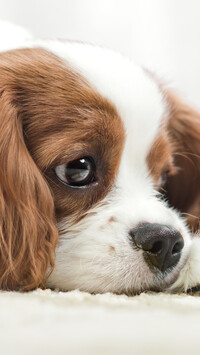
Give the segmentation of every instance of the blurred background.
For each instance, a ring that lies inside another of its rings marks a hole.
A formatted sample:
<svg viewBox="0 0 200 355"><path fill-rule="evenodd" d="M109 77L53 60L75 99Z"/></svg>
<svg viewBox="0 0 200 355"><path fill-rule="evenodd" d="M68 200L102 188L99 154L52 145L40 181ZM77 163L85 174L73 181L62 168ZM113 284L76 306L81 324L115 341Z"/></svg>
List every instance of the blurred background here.
<svg viewBox="0 0 200 355"><path fill-rule="evenodd" d="M114 49L131 58L153 71L167 82L170 86L175 88L195 106L200 108L200 0L82 0L0 0L0 19L9 21L27 27L36 37L49 38L63 38L80 40L90 42ZM0 32L0 36L5 35Z"/></svg>

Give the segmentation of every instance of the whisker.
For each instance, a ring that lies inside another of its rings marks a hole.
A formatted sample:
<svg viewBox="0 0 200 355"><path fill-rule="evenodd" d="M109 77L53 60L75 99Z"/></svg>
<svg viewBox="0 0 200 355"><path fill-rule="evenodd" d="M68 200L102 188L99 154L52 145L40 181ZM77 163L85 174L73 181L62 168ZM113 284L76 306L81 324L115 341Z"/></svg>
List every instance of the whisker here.
<svg viewBox="0 0 200 355"><path fill-rule="evenodd" d="M190 158L193 157L200 159L200 155L188 152L181 152L183 153L177 152L179 153L174 153L175 156L179 156L184 158L188 160L194 167L196 167L195 162Z"/></svg>
<svg viewBox="0 0 200 355"><path fill-rule="evenodd" d="M185 154L193 156L197 158L200 158L200 155L199 154L195 154L190 152L182 152Z"/></svg>
<svg viewBox="0 0 200 355"><path fill-rule="evenodd" d="M185 215L199 219L199 217L188 213L182 212L181 215Z"/></svg>
<svg viewBox="0 0 200 355"><path fill-rule="evenodd" d="M182 157L188 160L194 165L194 163L192 159L185 154L189 154L187 153L175 153L174 155Z"/></svg>

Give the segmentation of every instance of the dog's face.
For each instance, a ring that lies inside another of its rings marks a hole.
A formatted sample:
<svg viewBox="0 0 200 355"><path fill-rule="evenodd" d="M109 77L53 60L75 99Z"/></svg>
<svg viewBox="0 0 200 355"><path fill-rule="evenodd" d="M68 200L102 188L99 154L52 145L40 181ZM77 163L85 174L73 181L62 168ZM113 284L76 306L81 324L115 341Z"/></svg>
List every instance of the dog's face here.
<svg viewBox="0 0 200 355"><path fill-rule="evenodd" d="M149 289L164 290L174 284L189 257L191 241L189 229L177 210L170 207L166 200L181 211L192 213L196 207L198 217L199 169L196 165L200 151L198 142L200 134L200 121L196 114L188 130L188 108L160 90L157 84L140 68L120 56L105 50L86 45L55 42L42 45L52 52L39 48L12 51L0 54L0 116L2 135L0 147L1 163L1 199L2 203L1 256L4 265L1 272L1 288L31 288L41 283L55 259L55 266L47 281L47 286L69 290L77 288L92 292L138 292ZM196 219L187 221L191 228L196 227Z"/></svg>

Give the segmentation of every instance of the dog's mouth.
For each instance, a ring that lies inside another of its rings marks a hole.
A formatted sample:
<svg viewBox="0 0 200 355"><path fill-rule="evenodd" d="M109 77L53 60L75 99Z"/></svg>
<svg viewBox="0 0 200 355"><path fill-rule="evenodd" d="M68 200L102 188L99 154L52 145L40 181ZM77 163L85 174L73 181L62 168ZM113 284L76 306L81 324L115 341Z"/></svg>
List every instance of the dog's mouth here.
<svg viewBox="0 0 200 355"><path fill-rule="evenodd" d="M179 279L181 272L183 272L184 268L186 265L189 259L189 253L188 253L183 256L176 266L172 267L168 271L164 272L154 270L155 276L150 285L144 285L140 289L124 291L127 295L132 296L137 295L144 292L156 292L156 293L160 292L171 293L192 292L200 292L200 285L198 286L193 287L187 290L185 287L184 283L178 286L177 287L177 282Z"/></svg>
<svg viewBox="0 0 200 355"><path fill-rule="evenodd" d="M185 266L189 260L190 256L188 252L186 255L182 257L178 264L166 273L160 273L158 272L155 278L155 283L154 287L150 288L150 291L159 292L167 292L172 293L183 292L187 292L187 287L186 289L184 283L180 284L181 285L176 285L181 273L183 272ZM191 289L198 287L200 292L200 285L192 288Z"/></svg>

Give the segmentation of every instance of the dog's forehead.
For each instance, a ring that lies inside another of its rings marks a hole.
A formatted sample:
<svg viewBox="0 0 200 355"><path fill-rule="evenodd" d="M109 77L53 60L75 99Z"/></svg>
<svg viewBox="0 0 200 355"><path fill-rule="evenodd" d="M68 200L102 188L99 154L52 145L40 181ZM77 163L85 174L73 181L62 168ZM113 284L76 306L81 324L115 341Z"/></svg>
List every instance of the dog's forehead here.
<svg viewBox="0 0 200 355"><path fill-rule="evenodd" d="M30 56L31 60L28 67L32 64L31 70L23 74L24 87L27 82L27 89L23 91L20 86L18 105L23 101L23 115L25 111L24 106L27 105L27 117L34 117L36 112L37 120L40 124L40 135L32 132L32 139L29 139L29 148L34 156L37 145L37 162L41 161L40 167L46 166L47 160L50 164L56 156L62 155L65 146L73 150L75 146L85 138L86 145L92 140L92 145L106 147L103 151L110 155L106 160L111 160L111 155L120 157L123 149L121 164L130 165L141 174L148 172L148 155L159 133L161 121L164 116L165 107L162 93L157 84L143 69L121 55L106 49L90 45L73 42L49 41L43 41L30 46L35 48L31 53L21 51L21 55ZM35 129L35 125L30 124L27 129ZM124 139L124 127L126 132L125 147L123 143ZM49 137L52 142L49 146ZM42 150L39 146L42 141ZM44 48L49 51L42 52ZM14 90L19 91L19 86ZM21 98L24 91L24 99ZM38 103L37 108L34 99ZM66 135L66 131L71 133ZM28 99L25 95L29 94Z"/></svg>
<svg viewBox="0 0 200 355"><path fill-rule="evenodd" d="M116 108L123 122L126 132L126 150L130 157L131 161L137 163L144 162L157 134L160 127L161 120L164 114L165 107L163 103L163 96L157 84L141 67L119 54L106 49L82 43L53 41L42 45L66 61L90 83L100 94L111 102Z"/></svg>

